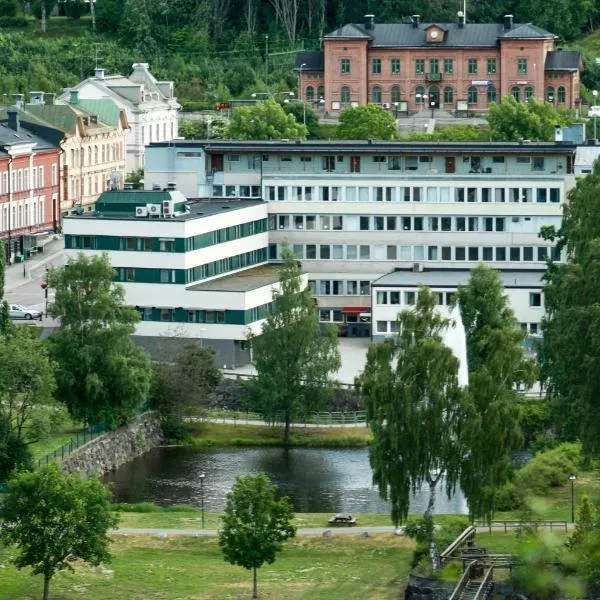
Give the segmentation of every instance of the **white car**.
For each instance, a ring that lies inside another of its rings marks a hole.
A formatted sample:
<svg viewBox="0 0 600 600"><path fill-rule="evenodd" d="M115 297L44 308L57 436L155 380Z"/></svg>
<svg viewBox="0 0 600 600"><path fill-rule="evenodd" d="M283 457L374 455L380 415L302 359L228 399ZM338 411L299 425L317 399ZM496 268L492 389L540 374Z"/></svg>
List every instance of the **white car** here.
<svg viewBox="0 0 600 600"><path fill-rule="evenodd" d="M41 312L35 309L27 308L21 305L11 304L9 307L9 318L14 319L25 319L30 320L35 319L39 319L41 315Z"/></svg>
<svg viewBox="0 0 600 600"><path fill-rule="evenodd" d="M586 117L591 118L600 117L600 106L598 105L593 105L591 106L590 106Z"/></svg>

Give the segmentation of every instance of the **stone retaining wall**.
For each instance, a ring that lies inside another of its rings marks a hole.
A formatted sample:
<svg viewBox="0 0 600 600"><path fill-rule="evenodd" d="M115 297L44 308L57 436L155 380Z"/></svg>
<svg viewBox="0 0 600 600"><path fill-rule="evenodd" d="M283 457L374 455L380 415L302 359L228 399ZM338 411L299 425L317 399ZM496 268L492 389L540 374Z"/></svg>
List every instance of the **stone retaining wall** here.
<svg viewBox="0 0 600 600"><path fill-rule="evenodd" d="M68 472L79 472L86 475L96 474L102 475L113 470L159 445L164 441L161 426L155 414L150 412L143 415L134 423L104 434L83 445L62 461L62 468Z"/></svg>

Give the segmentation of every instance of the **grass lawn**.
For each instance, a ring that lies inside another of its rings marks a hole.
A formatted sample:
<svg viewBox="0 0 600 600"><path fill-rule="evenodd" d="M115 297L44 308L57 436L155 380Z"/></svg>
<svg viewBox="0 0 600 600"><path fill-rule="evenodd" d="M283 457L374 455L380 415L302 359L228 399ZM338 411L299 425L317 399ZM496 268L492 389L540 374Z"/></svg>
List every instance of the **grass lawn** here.
<svg viewBox="0 0 600 600"><path fill-rule="evenodd" d="M50 595L53 600L107 600L179 600L238 599L251 597L251 572L225 563L215 539L197 538L161 538L132 536L116 538L113 544L113 562L105 568L96 569L76 564L75 573L59 573L51 583ZM266 565L259 571L259 592L262 599L346 600L351 597L366 600L402 599L404 583L408 574L413 542L390 534L367 538L299 538L288 543L273 565ZM32 577L27 570L18 571L8 562L9 550L0 548L0 593L1 599L22 600L41 597L42 579L38 576Z"/></svg>
<svg viewBox="0 0 600 600"><path fill-rule="evenodd" d="M83 429L82 425L75 424L69 419L60 430L50 434L48 438L42 441L31 444L30 448L33 455L34 461L44 457L49 453L59 448L68 442L74 435L78 431L82 431Z"/></svg>
<svg viewBox="0 0 600 600"><path fill-rule="evenodd" d="M200 446L283 446L283 427L278 426L270 427L266 426L205 423L195 423L188 426L192 437L190 444ZM368 428L316 428L292 427L291 434L291 446L304 447L363 447L369 445L372 440L372 434Z"/></svg>

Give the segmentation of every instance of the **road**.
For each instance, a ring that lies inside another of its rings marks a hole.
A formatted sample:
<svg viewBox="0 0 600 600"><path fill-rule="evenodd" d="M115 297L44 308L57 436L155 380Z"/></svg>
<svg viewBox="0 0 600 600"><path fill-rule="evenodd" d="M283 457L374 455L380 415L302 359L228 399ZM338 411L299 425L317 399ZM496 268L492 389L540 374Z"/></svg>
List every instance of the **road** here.
<svg viewBox="0 0 600 600"><path fill-rule="evenodd" d="M23 263L6 266L5 279L5 298L7 302L19 304L41 311L45 311L45 302L44 291L41 286L46 277L46 267L61 266L66 262L63 238L48 243L44 248L44 252ZM57 325L53 319L44 317L42 321L43 325L50 327ZM49 302L53 299L50 291Z"/></svg>

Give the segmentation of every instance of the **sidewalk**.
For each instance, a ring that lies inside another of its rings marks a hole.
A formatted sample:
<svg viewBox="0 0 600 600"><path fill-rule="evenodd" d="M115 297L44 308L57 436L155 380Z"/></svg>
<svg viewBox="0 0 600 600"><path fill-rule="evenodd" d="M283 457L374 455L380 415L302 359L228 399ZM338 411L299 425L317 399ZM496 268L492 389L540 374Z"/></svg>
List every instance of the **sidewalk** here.
<svg viewBox="0 0 600 600"><path fill-rule="evenodd" d="M34 280L40 279L45 276L45 267L62 265L64 261L63 257L64 253L64 241L62 237L47 243L44 247L43 253L38 254L22 263L15 263L6 266L5 275L5 293L14 290L30 283Z"/></svg>

